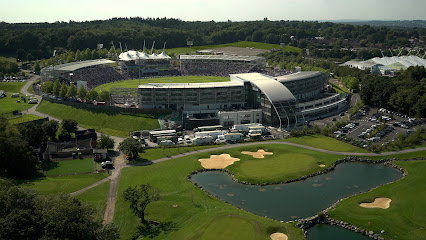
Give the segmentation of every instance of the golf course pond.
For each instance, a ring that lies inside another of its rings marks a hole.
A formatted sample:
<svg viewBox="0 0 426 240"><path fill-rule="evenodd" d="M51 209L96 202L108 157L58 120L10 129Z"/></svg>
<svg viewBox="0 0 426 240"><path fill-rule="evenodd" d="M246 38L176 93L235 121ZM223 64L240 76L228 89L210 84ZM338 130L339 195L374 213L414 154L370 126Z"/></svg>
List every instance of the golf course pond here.
<svg viewBox="0 0 426 240"><path fill-rule="evenodd" d="M322 210L329 207L340 199L367 191L378 186L386 184L402 178L403 174L397 169L381 164L358 162L346 162L338 165L330 172L312 177L305 180L285 184L269 185L264 186L243 184L233 181L231 175L227 173L218 171L207 171L198 173L191 176L191 181L199 186L209 193L232 205L261 216L265 216L280 221L289 221L313 216ZM314 229L312 235L309 239L321 239L314 236L329 231L327 226L321 229Z"/></svg>

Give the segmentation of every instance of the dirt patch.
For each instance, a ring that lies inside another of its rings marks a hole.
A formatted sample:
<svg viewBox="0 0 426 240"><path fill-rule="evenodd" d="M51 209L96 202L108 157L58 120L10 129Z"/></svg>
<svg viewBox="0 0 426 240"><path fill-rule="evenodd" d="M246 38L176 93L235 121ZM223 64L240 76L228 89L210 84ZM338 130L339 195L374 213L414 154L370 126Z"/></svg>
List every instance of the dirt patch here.
<svg viewBox="0 0 426 240"><path fill-rule="evenodd" d="M200 159L198 160L204 168L209 169L216 169L225 168L230 165L234 163L236 161L240 161L240 159L238 158L233 158L228 154L222 154L220 155L211 155L210 158Z"/></svg>
<svg viewBox="0 0 426 240"><path fill-rule="evenodd" d="M375 208L388 209L390 207L390 203L392 200L388 198L376 198L374 202L370 203L361 203L360 206L366 208Z"/></svg>
<svg viewBox="0 0 426 240"><path fill-rule="evenodd" d="M244 154L251 155L255 158L264 158L264 155L273 155L273 152L266 152L262 149L260 149L256 152L243 151L240 153Z"/></svg>
<svg viewBox="0 0 426 240"><path fill-rule="evenodd" d="M270 235L270 238L273 240L288 240L288 236L287 235L283 233L277 232L278 233L274 233Z"/></svg>

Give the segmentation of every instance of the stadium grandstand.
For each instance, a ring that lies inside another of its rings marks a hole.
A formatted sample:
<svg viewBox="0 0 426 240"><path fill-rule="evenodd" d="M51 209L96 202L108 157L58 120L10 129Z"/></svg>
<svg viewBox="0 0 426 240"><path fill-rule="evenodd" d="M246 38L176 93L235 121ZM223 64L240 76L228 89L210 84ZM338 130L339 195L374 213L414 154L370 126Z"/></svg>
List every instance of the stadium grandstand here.
<svg viewBox="0 0 426 240"><path fill-rule="evenodd" d="M92 89L100 85L112 82L117 81L128 79L126 75L119 72L114 68L107 64L116 63L110 60L102 59L100 60L92 60L69 63L45 68L41 71L41 80L46 81L56 79L69 83L71 82L75 82L78 88L83 85L88 89Z"/></svg>
<svg viewBox="0 0 426 240"><path fill-rule="evenodd" d="M414 55L409 56L404 56L382 57L376 57L365 61L351 60L342 64L345 66L354 68L358 68L362 70L369 70L373 73L386 75L391 74L396 71L404 70L410 67L415 66L424 66L426 69L426 59L424 59Z"/></svg>
<svg viewBox="0 0 426 240"><path fill-rule="evenodd" d="M242 56L220 55L180 55L180 70L182 75L191 75L214 76L229 76L229 74L244 73L259 71L265 69L266 64L266 60L264 57L254 56Z"/></svg>
<svg viewBox="0 0 426 240"><path fill-rule="evenodd" d="M145 51L140 52L131 50L131 51L122 52L119 56L119 65L123 72L133 78L138 78L150 76L154 76L175 75L172 66L171 57L167 55L164 51L160 54L153 53L148 55Z"/></svg>

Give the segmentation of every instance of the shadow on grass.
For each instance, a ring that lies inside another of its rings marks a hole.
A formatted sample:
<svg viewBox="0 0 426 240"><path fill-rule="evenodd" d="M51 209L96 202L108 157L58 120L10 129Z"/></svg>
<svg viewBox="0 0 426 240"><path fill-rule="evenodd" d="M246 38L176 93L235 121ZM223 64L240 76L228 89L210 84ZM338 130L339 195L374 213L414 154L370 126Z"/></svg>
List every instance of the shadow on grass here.
<svg viewBox="0 0 426 240"><path fill-rule="evenodd" d="M142 236L143 237L149 238L153 238L161 234L162 232L166 234L169 232L178 230L177 225L177 224L171 221L166 221L168 222L161 223L157 225L152 224L146 225L142 224L137 227L137 231L133 237L132 236L132 240L135 240Z"/></svg>

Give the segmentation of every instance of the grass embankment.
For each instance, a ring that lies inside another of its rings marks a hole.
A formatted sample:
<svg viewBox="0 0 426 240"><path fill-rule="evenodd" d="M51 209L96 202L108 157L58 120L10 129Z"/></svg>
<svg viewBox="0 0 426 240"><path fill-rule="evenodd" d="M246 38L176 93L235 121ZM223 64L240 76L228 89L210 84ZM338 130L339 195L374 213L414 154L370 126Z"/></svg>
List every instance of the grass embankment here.
<svg viewBox="0 0 426 240"><path fill-rule="evenodd" d="M0 116L1 118L1 114L10 113L15 110L22 111L26 110L34 106L33 104L28 104L28 100L26 104L20 97L18 98L13 98L12 99L11 94L6 94L8 95L4 98L1 98L0 101ZM17 102L17 100L20 100L20 102Z"/></svg>
<svg viewBox="0 0 426 240"><path fill-rule="evenodd" d="M404 168L408 171L408 175L402 180L379 188L367 193L352 197L343 201L333 210L329 212L331 217L337 219L345 221L370 231L371 230L378 234L383 230L386 232L380 235L387 239L401 239L411 240L423 239L426 234L426 199L426 174L426 161L411 161L407 162L396 162L396 164ZM360 207L359 204L365 202L373 202L375 198L384 197L392 199L389 209L369 209Z"/></svg>
<svg viewBox="0 0 426 240"><path fill-rule="evenodd" d="M229 43L225 44L213 45L197 46L193 46L192 45L191 50L193 53L198 50L201 50L213 48L218 48L231 46L244 48L251 47L258 49L264 49L268 50L273 49L281 49L280 45L278 44L274 44L255 42L244 41L240 41L240 42ZM184 47L182 48L178 48L166 49L166 53L170 55L170 54L174 53L176 56L182 54L189 54L190 52L190 48L188 47ZM300 53L302 50L299 48L291 46L285 46L284 51L287 52Z"/></svg>
<svg viewBox="0 0 426 240"><path fill-rule="evenodd" d="M40 119L40 117L36 115L30 114L25 114L23 115L19 115L15 116L11 115L7 119L10 124L17 124L31 121L35 120Z"/></svg>
<svg viewBox="0 0 426 240"><path fill-rule="evenodd" d="M12 93L20 93L21 88L25 85L25 82L0 82L0 90L4 90L5 92Z"/></svg>
<svg viewBox="0 0 426 240"><path fill-rule="evenodd" d="M333 138L321 135L310 135L308 136L295 137L291 138L285 139L282 141L295 143L304 145L318 148L328 150L340 152L349 152L364 153L369 152L365 150L347 143L343 142Z"/></svg>
<svg viewBox="0 0 426 240"><path fill-rule="evenodd" d="M94 89L97 91L101 91L108 90L111 88L137 88L139 84L156 83L192 83L215 82L221 82L230 81L229 77L204 76L172 76L170 77L149 78L141 79L135 79L118 81L105 84L99 86Z"/></svg>
<svg viewBox="0 0 426 240"><path fill-rule="evenodd" d="M106 206L108 191L109 191L110 183L111 182L107 181L93 188L86 191L79 195L75 196L75 198L76 198L92 207L96 211L95 216L102 219L103 218Z"/></svg>
<svg viewBox="0 0 426 240"><path fill-rule="evenodd" d="M48 171L47 172L47 176L54 176L71 174L78 173L82 173L93 172L95 167L93 158L85 158L83 159L68 160L58 161L54 161L50 162ZM97 166L97 170L101 169L101 164L96 164Z"/></svg>
<svg viewBox="0 0 426 240"><path fill-rule="evenodd" d="M334 83L330 83L332 87L335 92L340 94L341 93L349 93L349 90L346 88L342 86L340 86Z"/></svg>
<svg viewBox="0 0 426 240"><path fill-rule="evenodd" d="M124 168L121 173L114 222L120 226L121 239L130 239L135 232L138 225L138 219L130 210L127 202L123 201L122 194L127 187L145 183L149 183L160 190L161 200L148 206L148 218L157 220L161 222L172 221L177 224L177 230L161 234L153 239L241 239L235 236L245 236L246 232L253 236L260 235L259 239L269 239L270 234L277 231L286 233L290 239L303 239L303 234L301 230L296 228L291 224L282 223L258 216L238 209L211 197L187 181L187 176L192 170L203 169L197 159L208 157L216 152L195 154L180 158L143 167ZM257 150L256 147L246 148L240 147L232 150L218 151L218 153L228 152L234 157L234 153L241 152L241 150ZM232 232L232 234L223 236L222 232ZM282 145L275 148L289 147ZM215 229L219 225L223 229ZM235 226L225 223L235 223ZM238 216L238 220L231 216ZM256 161L265 161L260 159Z"/></svg>
<svg viewBox="0 0 426 240"><path fill-rule="evenodd" d="M81 127L88 128L94 128L96 131L115 136L125 137L129 137L129 132L137 130L147 130L159 128L158 115L150 114L132 114L124 112L85 110L87 109L81 109L61 104L53 103L44 100L37 109L40 112L62 119L68 118L76 120Z"/></svg>
<svg viewBox="0 0 426 240"><path fill-rule="evenodd" d="M79 190L92 184L103 179L109 175L106 173L100 173L96 174L85 174L65 176L51 177L47 177L39 180L35 180L27 182L22 186L24 187L33 188L39 191L40 194L51 194L70 193Z"/></svg>

